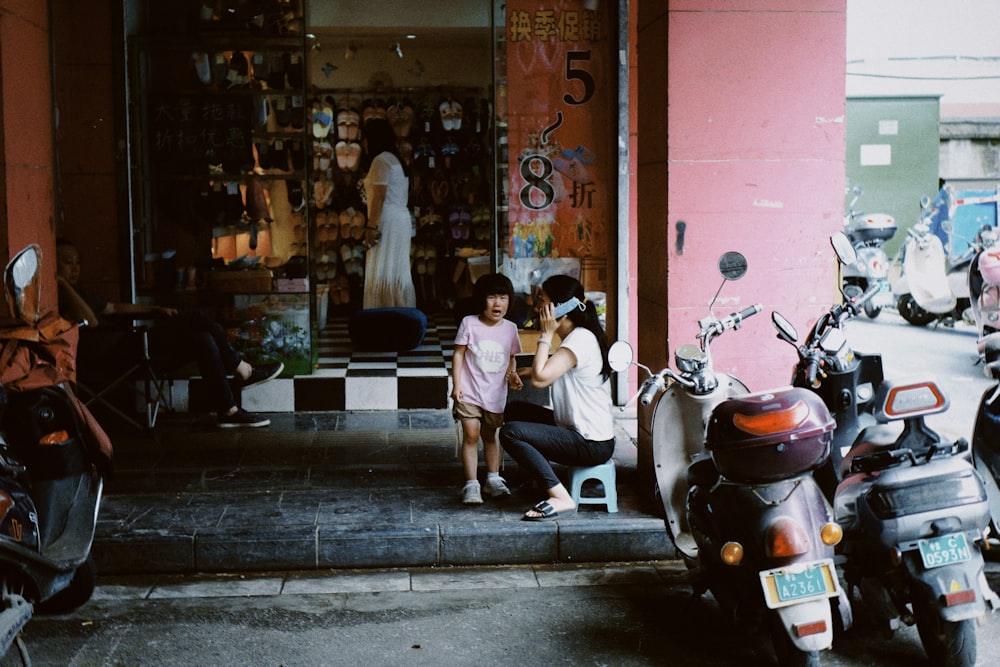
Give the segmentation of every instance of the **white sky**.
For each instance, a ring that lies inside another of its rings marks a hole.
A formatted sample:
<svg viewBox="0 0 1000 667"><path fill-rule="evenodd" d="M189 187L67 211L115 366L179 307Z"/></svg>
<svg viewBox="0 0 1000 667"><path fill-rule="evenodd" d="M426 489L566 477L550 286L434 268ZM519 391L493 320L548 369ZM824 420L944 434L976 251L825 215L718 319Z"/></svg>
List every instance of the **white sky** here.
<svg viewBox="0 0 1000 667"><path fill-rule="evenodd" d="M957 105L1000 105L1000 0L847 0L847 95L941 95L942 115L950 115L946 107Z"/></svg>

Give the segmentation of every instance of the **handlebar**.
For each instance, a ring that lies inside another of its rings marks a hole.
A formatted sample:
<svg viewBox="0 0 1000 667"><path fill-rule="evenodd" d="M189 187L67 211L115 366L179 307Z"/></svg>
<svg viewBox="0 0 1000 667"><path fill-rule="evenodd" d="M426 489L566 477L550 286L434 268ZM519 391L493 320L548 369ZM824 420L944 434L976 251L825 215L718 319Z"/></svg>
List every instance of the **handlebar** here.
<svg viewBox="0 0 1000 667"><path fill-rule="evenodd" d="M665 376L658 374L653 376L647 381L645 389L640 394L640 399L641 404L647 406L651 404L656 394L663 390L665 383Z"/></svg>
<svg viewBox="0 0 1000 667"><path fill-rule="evenodd" d="M763 308L761 304L754 304L742 310L717 319L713 318L706 318L700 322L701 330L697 337L705 340L705 345L713 337L717 336L730 329L738 329L742 322L746 319L762 311Z"/></svg>
<svg viewBox="0 0 1000 667"><path fill-rule="evenodd" d="M807 370L807 381L809 386L814 387L819 386L817 379L820 368L821 361L819 355L810 355Z"/></svg>

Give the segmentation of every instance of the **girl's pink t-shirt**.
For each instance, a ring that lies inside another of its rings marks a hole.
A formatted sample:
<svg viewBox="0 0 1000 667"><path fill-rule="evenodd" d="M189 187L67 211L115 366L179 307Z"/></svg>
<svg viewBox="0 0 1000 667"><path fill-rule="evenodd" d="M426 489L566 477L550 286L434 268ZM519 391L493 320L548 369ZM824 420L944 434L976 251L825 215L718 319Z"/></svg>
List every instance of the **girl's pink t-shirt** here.
<svg viewBox="0 0 1000 667"><path fill-rule="evenodd" d="M455 345L466 345L465 361L460 373L460 379L463 391L463 402L474 404L489 412L502 413L505 409L508 388L506 374L511 356L520 353L521 349L517 328L513 322L505 319L492 326L483 323L476 314L463 318L455 338Z"/></svg>

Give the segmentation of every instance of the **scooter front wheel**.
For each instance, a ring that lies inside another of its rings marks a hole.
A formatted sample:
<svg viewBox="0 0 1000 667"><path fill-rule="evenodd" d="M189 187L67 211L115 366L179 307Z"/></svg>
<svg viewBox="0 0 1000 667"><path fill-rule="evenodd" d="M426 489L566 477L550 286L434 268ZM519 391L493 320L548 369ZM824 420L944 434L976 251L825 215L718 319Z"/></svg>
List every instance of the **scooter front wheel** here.
<svg viewBox="0 0 1000 667"><path fill-rule="evenodd" d="M96 567L92 553L87 558L76 570L70 583L67 587L41 603L37 605L38 613L43 614L59 614L68 613L81 606L89 600L96 586Z"/></svg>
<svg viewBox="0 0 1000 667"><path fill-rule="evenodd" d="M900 296L897 302L897 309L901 316L909 323L915 326L925 326L934 320L936 316L920 307L913 298L912 294L907 293Z"/></svg>
<svg viewBox="0 0 1000 667"><path fill-rule="evenodd" d="M864 305L864 311L866 316L870 319L876 319L881 312L882 307L873 305L869 302Z"/></svg>

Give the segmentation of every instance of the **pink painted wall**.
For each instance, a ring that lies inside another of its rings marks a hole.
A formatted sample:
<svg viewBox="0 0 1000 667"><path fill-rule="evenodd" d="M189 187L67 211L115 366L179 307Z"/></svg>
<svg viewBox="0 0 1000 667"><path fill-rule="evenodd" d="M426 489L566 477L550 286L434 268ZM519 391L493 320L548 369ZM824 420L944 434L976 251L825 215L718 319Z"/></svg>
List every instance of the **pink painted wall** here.
<svg viewBox="0 0 1000 667"><path fill-rule="evenodd" d="M713 348L717 369L735 374L755 390L788 383L795 352L775 339L769 311L778 309L802 330L835 298L835 259L827 238L841 226L844 184L846 0L670 0L665 18L667 30L667 75L666 214L651 215L648 202L639 203L650 215L639 226L663 227L647 233L656 245L639 242L640 284L648 286L641 294L655 321L666 317L670 355L681 344L693 342L697 326L721 280L714 265L726 250L739 250L749 258L750 271L742 281L725 285L717 309L721 315L760 301L765 310L739 331L722 336ZM664 175L653 162L647 184L657 184ZM677 221L686 222L683 251L678 248ZM640 113L652 112L640 94Z"/></svg>
<svg viewBox="0 0 1000 667"><path fill-rule="evenodd" d="M52 131L52 100L50 92L49 25L47 3L24 0L0 0L0 133L0 242L3 246L0 258L0 265L5 265L9 258L30 243L41 244L43 252L43 306L52 307L55 303L54 214L55 207Z"/></svg>

